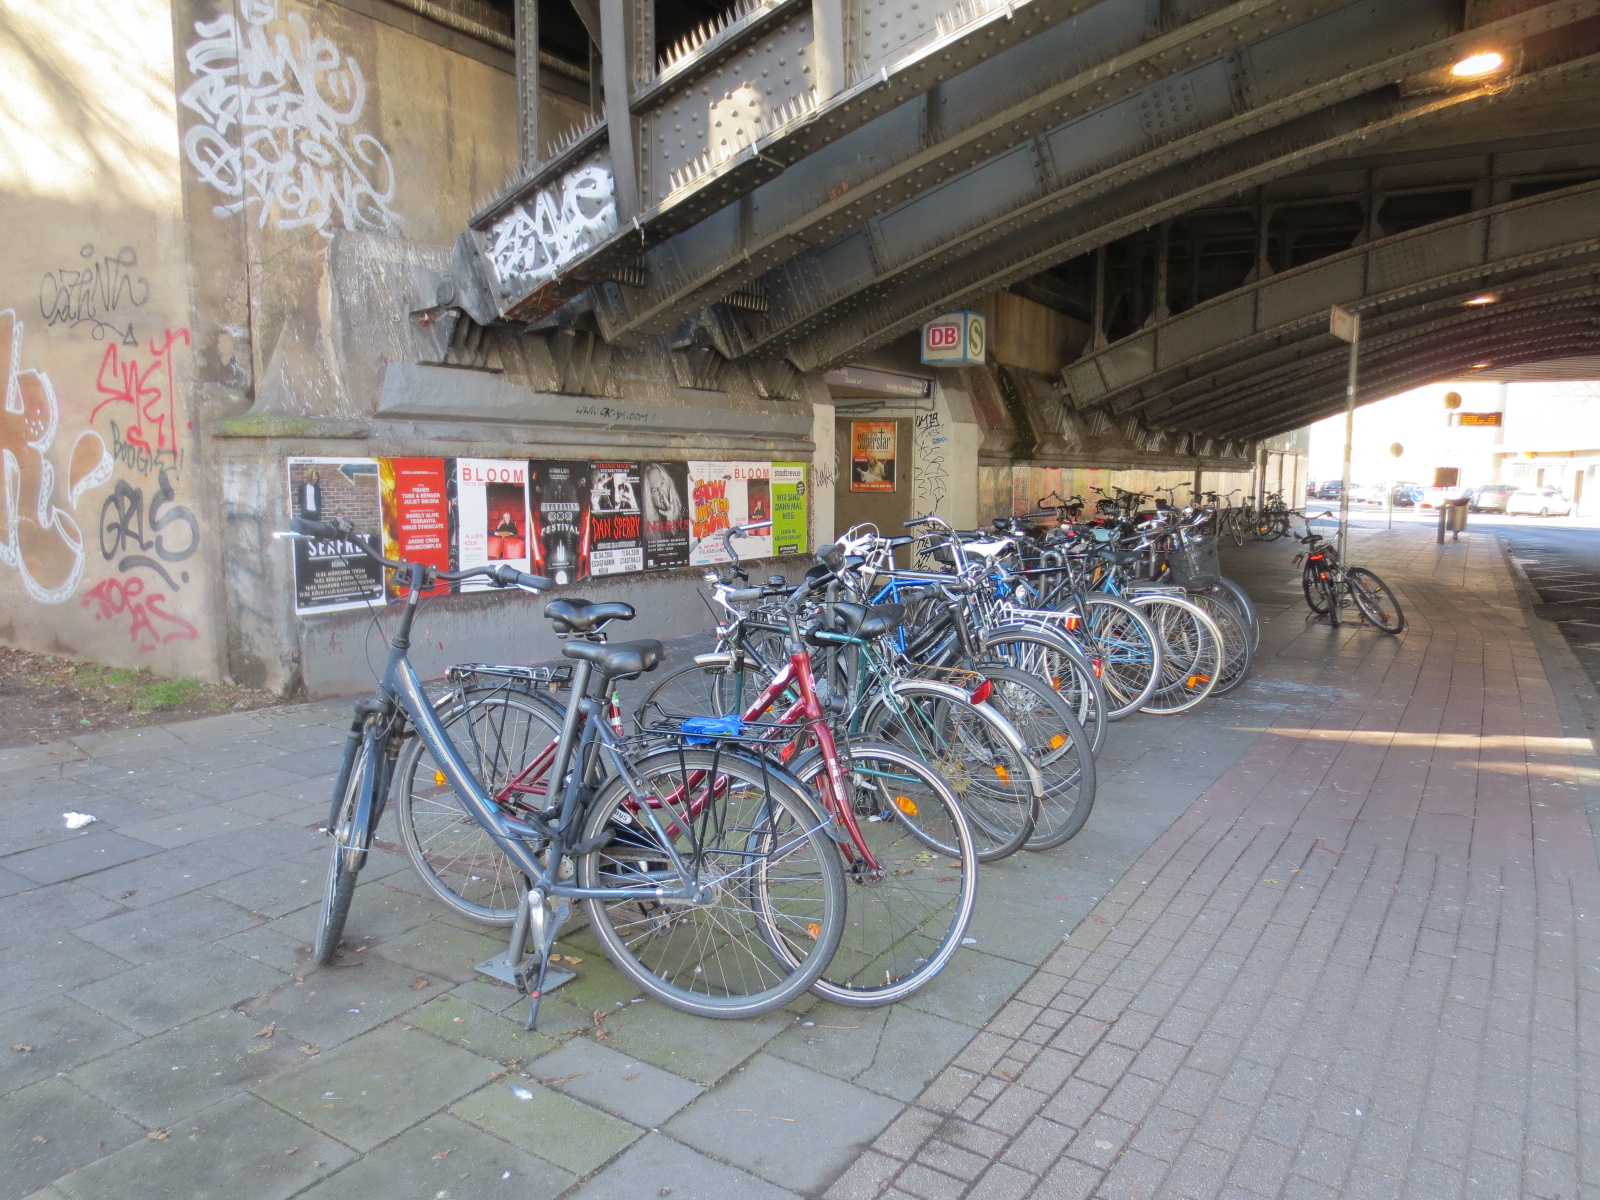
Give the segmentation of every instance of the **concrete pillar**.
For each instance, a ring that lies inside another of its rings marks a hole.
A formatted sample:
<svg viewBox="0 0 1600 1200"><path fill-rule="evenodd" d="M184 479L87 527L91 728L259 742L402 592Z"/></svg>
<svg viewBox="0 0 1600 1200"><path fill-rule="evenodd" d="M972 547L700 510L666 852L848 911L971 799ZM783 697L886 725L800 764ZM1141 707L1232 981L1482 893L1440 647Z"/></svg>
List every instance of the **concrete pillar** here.
<svg viewBox="0 0 1600 1200"><path fill-rule="evenodd" d="M816 447L811 472L811 497L810 511L812 548L831 543L835 534L835 502L837 487L836 410L835 405L813 401L812 439Z"/></svg>

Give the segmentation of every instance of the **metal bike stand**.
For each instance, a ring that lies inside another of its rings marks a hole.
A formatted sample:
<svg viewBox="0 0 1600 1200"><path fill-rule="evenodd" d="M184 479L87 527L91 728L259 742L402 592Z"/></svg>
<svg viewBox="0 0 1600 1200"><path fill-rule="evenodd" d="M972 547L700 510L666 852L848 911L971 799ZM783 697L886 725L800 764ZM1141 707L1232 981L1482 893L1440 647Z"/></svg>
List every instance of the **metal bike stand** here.
<svg viewBox="0 0 1600 1200"><path fill-rule="evenodd" d="M530 914L527 902L518 905L518 914L505 952L475 965L475 969L478 973L515 988L517 984L516 974L521 958L527 954ZM576 978L576 971L552 965L548 967L542 992L548 993Z"/></svg>

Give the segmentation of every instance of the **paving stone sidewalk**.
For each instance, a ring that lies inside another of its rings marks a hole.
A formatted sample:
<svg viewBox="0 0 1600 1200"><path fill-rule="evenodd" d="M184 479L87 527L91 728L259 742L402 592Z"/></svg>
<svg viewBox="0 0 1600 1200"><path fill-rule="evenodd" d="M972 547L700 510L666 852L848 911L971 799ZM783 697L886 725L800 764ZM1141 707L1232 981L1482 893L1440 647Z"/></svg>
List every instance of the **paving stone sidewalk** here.
<svg viewBox="0 0 1600 1200"><path fill-rule="evenodd" d="M305 961L328 854L319 834L348 709L345 703L287 707L0 753L0 1196L97 1197L560 1197L873 1195L1292 1194L1314 1183L1360 1195L1393 1174L1398 1192L1432 1196L1436 1172L1465 1171L1437 1192L1565 1195L1594 1174L1580 1051L1592 1054L1592 945L1576 922L1595 887L1595 861L1558 715L1504 563L1488 541L1437 549L1415 528L1367 537L1365 556L1403 588L1415 624L1402 640L1305 623L1286 544L1246 547L1229 570L1247 579L1268 617L1257 680L1186 715L1117 724L1100 759L1101 794L1087 829L1064 848L986 867L971 946L932 987L889 1011L844 1010L808 1001L750 1023L700 1022L640 997L581 932L563 944L580 977L546 1001L540 1033L522 1033L518 997L472 970L504 942L430 903L399 853L375 853L353 904L347 965L315 973ZM100 818L78 833L61 827L69 809Z"/></svg>
<svg viewBox="0 0 1600 1200"><path fill-rule="evenodd" d="M1269 620L1262 647L1265 682L1306 685L1211 787L1157 839L1083 923L825 1196L995 1200L1005 1197L1541 1197L1600 1195L1600 983L1596 955L1600 878L1582 784L1594 781L1588 742L1566 737L1559 706L1498 544L1482 536L1439 548L1414 527L1357 539L1350 560L1375 567L1402 593L1412 625L1402 639L1305 623L1292 607Z"/></svg>

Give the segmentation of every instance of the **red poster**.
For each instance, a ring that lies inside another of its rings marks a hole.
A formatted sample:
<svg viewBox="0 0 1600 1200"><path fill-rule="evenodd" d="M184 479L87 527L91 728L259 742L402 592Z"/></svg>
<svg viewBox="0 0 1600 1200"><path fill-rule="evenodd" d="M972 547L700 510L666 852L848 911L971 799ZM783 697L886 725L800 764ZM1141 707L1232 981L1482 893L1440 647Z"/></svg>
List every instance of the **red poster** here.
<svg viewBox="0 0 1600 1200"><path fill-rule="evenodd" d="M448 502L447 497L447 460L432 458L379 459L379 467L386 557L421 562L441 570L451 570ZM398 595L405 584L391 574L389 585L390 595ZM450 584L440 584L426 594L435 595L449 593Z"/></svg>

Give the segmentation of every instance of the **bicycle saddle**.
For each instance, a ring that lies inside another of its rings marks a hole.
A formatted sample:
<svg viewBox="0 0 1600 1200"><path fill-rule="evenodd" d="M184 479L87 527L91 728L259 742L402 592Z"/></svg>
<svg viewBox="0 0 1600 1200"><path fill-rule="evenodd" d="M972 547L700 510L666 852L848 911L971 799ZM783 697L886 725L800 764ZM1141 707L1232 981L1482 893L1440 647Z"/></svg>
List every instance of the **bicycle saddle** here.
<svg viewBox="0 0 1600 1200"><path fill-rule="evenodd" d="M1109 548L1100 550L1100 557L1113 566L1129 566L1136 565L1140 559L1140 555L1138 551Z"/></svg>
<svg viewBox="0 0 1600 1200"><path fill-rule="evenodd" d="M581 599L562 598L548 602L544 610L545 616L553 622L557 633L573 633L588 634L601 628L609 621L615 619L627 621L634 618L635 610L632 605L621 602L592 602Z"/></svg>
<svg viewBox="0 0 1600 1200"><path fill-rule="evenodd" d="M887 603L871 607L853 602L839 602L833 606L832 629L851 637L870 639L881 637L892 631L902 622L904 615L904 605L899 603Z"/></svg>
<svg viewBox="0 0 1600 1200"><path fill-rule="evenodd" d="M566 657L594 664L604 678L630 678L652 670L663 660L664 645L658 640L643 639L634 641L605 644L589 642L569 642L563 646L562 654ZM631 609L627 604L597 605L591 607L617 607Z"/></svg>

